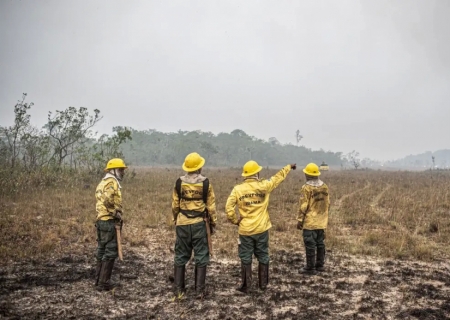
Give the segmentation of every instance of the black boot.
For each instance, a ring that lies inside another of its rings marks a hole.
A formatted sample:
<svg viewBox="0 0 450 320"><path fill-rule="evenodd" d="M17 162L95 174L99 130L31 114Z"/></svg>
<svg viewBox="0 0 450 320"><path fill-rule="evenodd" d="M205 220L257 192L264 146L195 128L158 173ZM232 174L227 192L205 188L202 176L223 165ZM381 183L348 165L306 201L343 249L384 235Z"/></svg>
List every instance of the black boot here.
<svg viewBox="0 0 450 320"><path fill-rule="evenodd" d="M102 266L102 261L97 261L95 272L95 279L96 279L95 284L96 288L99 284L99 282Z"/></svg>
<svg viewBox="0 0 450 320"><path fill-rule="evenodd" d="M115 260L105 260L107 261L102 261L102 266L100 275L99 280L99 285L97 286L97 290L100 291L108 291L116 287L117 285L111 281L111 277L114 264Z"/></svg>
<svg viewBox="0 0 450 320"><path fill-rule="evenodd" d="M259 263L258 267L258 271L259 287L262 291L266 290L269 280L269 264L265 264Z"/></svg>
<svg viewBox="0 0 450 320"><path fill-rule="evenodd" d="M205 289L206 271L206 266L202 267L197 267L196 265L195 270L195 290L197 294L197 298L198 298L202 299L205 295L206 293Z"/></svg>
<svg viewBox="0 0 450 320"><path fill-rule="evenodd" d="M248 293L249 288L250 290L252 279L252 267L251 263L247 265L241 264L241 285L236 289L244 293Z"/></svg>
<svg viewBox="0 0 450 320"><path fill-rule="evenodd" d="M309 274L316 274L315 267L316 254L315 249L306 249L306 266L301 269L300 272L300 273Z"/></svg>
<svg viewBox="0 0 450 320"><path fill-rule="evenodd" d="M315 266L315 269L320 272L325 271L324 267L325 251L325 247L318 247L317 250L317 258Z"/></svg>
<svg viewBox="0 0 450 320"><path fill-rule="evenodd" d="M176 266L175 264L174 269L174 276L175 290L175 294L178 296L180 296L185 293L185 266Z"/></svg>

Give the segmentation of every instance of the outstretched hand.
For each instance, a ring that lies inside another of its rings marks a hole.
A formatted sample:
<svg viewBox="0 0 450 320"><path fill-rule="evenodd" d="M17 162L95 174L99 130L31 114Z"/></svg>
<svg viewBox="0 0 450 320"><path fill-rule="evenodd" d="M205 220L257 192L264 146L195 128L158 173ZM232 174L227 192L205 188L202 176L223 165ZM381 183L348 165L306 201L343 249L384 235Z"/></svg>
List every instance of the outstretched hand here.
<svg viewBox="0 0 450 320"><path fill-rule="evenodd" d="M290 164L292 170L296 170L296 164L294 163L295 164Z"/></svg>

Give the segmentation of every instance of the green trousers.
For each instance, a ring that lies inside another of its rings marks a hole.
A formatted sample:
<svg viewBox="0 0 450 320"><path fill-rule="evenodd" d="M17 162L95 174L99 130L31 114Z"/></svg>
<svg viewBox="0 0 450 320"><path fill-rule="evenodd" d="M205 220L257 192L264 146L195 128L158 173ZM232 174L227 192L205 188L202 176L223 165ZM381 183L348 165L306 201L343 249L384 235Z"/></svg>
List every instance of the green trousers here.
<svg viewBox="0 0 450 320"><path fill-rule="evenodd" d="M303 238L306 250L307 249L312 249L316 250L318 248L325 248L324 239L324 229L310 230L305 230L304 228L303 233Z"/></svg>
<svg viewBox="0 0 450 320"><path fill-rule="evenodd" d="M252 259L253 253L261 264L269 264L269 230L259 234L246 236L244 235L239 235L239 248L238 246L239 257L241 260L242 264L247 265L252 263Z"/></svg>
<svg viewBox="0 0 450 320"><path fill-rule="evenodd" d="M174 261L176 266L183 266L190 260L193 250L194 252L195 265L198 267L203 267L209 264L209 251L207 239L207 235L205 222L200 222L194 224L188 225L176 226L176 232L175 255Z"/></svg>
<svg viewBox="0 0 450 320"><path fill-rule="evenodd" d="M96 223L97 235L97 261L101 261L112 260L116 259L118 256L117 238L116 237L115 223L113 219L104 221L99 219Z"/></svg>

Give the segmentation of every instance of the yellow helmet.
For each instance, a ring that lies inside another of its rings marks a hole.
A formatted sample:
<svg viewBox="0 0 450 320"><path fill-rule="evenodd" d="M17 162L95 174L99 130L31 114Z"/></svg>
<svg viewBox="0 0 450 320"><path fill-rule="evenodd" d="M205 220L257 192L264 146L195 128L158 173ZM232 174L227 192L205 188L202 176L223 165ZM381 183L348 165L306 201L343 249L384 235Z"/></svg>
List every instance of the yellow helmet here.
<svg viewBox="0 0 450 320"><path fill-rule="evenodd" d="M203 167L205 163L205 159L198 154L199 153L194 152L187 155L184 162L182 166L183 170L187 172L193 172L198 170Z"/></svg>
<svg viewBox="0 0 450 320"><path fill-rule="evenodd" d="M262 166L259 166L259 165L256 161L250 160L243 166L243 170L242 175L244 177L246 177L254 175L262 170Z"/></svg>
<svg viewBox="0 0 450 320"><path fill-rule="evenodd" d="M310 176L319 176L321 174L319 170L319 167L314 163L309 163L303 170L304 173Z"/></svg>
<svg viewBox="0 0 450 320"><path fill-rule="evenodd" d="M122 159L118 158L114 158L110 160L109 160L105 169L104 170L105 172L111 170L111 169L122 168L126 169L127 167L125 163Z"/></svg>

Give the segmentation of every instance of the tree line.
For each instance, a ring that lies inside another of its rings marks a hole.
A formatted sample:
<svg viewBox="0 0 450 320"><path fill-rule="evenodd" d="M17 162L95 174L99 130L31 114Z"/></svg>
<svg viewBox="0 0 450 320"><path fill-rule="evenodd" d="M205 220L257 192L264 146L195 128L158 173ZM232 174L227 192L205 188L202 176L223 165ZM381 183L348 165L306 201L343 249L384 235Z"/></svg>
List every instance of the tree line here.
<svg viewBox="0 0 450 320"><path fill-rule="evenodd" d="M186 155L194 151L198 152L206 158L210 166L240 167L251 158L264 166L279 166L293 161L305 164L312 162L319 164L325 161L328 165L337 166L351 162L343 153L320 150L315 151L298 144L302 137L297 129L296 135L297 145L281 144L274 136L266 141L250 135L239 129L226 133L214 134L210 132L195 131L161 132L153 129L147 130L138 130L120 126L114 127L112 135L102 135L97 137L93 130L95 126L102 118L100 110L96 109L90 112L84 107L77 108L71 107L53 112L48 112L47 122L41 129L32 124L29 112L34 105L25 101L28 94L24 93L14 106L14 123L9 126L0 126L0 175L9 177L0 183L1 190L13 190L9 187L31 183L31 176L35 185L47 184L54 180L56 174L71 172L81 172L97 177L102 171L106 162L111 158L118 157L124 158L129 164L138 166L179 165L183 162Z"/></svg>
<svg viewBox="0 0 450 320"><path fill-rule="evenodd" d="M251 158L264 166L279 166L293 161L306 164L312 161L320 165L323 161L332 166L339 166L345 161L342 153L320 150L315 151L305 147L291 144L280 144L276 138L271 138L267 141L249 135L242 130L237 129L229 133L221 133L215 134L210 132L194 131L182 131L165 133L153 129L147 130L131 130L132 139L122 144L120 148L129 162L135 165L179 165L183 162L186 155L194 151L199 153L207 159L208 166L239 167Z"/></svg>

